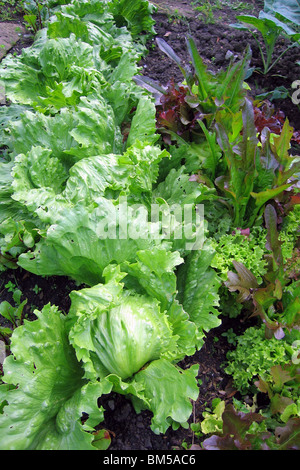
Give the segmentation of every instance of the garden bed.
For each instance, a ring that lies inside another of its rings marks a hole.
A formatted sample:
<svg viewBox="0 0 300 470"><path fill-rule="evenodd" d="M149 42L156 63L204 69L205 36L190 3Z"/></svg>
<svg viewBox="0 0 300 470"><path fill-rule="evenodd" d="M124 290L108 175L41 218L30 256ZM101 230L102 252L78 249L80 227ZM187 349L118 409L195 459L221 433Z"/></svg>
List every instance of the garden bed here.
<svg viewBox="0 0 300 470"><path fill-rule="evenodd" d="M196 11L197 2L187 1L163 1L155 2L159 8L154 15L156 35L167 42L185 63L189 63L186 42L187 35L191 34L205 63L210 70L215 71L228 64L225 54L229 51L240 58L249 43L252 50L252 66L261 66L257 45L249 33L236 30L230 27L238 13L256 15L263 6L263 1L249 1L247 9L241 7L241 2L223 2L227 4L210 12ZM199 423L205 410L210 409L215 398L232 404L232 397L240 398L239 394L232 384L232 379L224 370L227 353L235 347L229 342L228 330L238 335L251 326L257 324L257 319L250 318L247 311L243 312L236 318L221 315L222 325L207 332L204 345L195 355L188 357L179 364L184 370L195 364L199 366L199 397L193 404L193 410L189 423ZM111 438L110 450L165 450L190 448L193 444L199 445L207 437L190 429L180 428L176 431L169 428L165 434L155 435L150 428L152 413L147 411L137 414L129 400L116 392L102 397L98 403L105 408L105 421L98 427L107 429ZM31 274L23 269L19 268L15 270L10 269L0 275L0 302L6 300L12 302L14 289L20 289L27 302L24 311L25 315L34 320L33 308L41 309L49 302L59 307L66 314L70 307L69 293L73 290L77 290L80 286L66 277L42 277ZM300 77L300 66L295 64L295 54L293 50L285 55L269 74L264 75L256 70L247 81L250 87L252 96L271 91L280 86L284 87L292 93L291 84ZM153 38L147 44L148 54L140 63L143 74L165 85L172 79L179 83L183 78L178 68L157 46ZM288 98L273 101L275 109L283 111L295 130L300 130L300 117L298 107ZM258 411L264 404L265 394L258 394L256 406ZM17 53L29 43L25 41L15 46L11 51ZM253 403L253 396L243 397L251 407ZM277 43L275 54L280 54L283 44Z"/></svg>
<svg viewBox="0 0 300 470"><path fill-rule="evenodd" d="M263 7L263 0L244 2L222 2L224 3L236 5L237 9L226 6L212 11L213 18L207 20L204 13L195 11L191 14L191 9L197 7L197 2L190 2L160 1L156 3L161 6L155 16L156 23L155 28L158 36L164 39L184 61L188 61L186 42L187 35L192 35L203 60L210 70L215 71L228 65L226 54L229 50L240 59L248 44L252 50L252 56L251 67L262 68L262 63L257 44L249 32L241 31L234 29L229 25L237 22L236 16L242 14L257 15ZM273 69L266 76L257 69L247 81L250 87L253 96L272 91L279 87L284 87L292 94L294 90L290 87L294 81L300 78L300 66L295 63L299 52L292 49L284 55ZM165 85L172 77L177 82L181 82L183 78L177 66L156 47L150 43L148 47L149 53L143 62L145 74ZM284 112L296 130L300 130L300 114L299 109L289 97L272 101L276 108ZM285 41L282 39L275 44L274 58L278 57L284 49ZM166 8L167 14L163 13ZM180 3L180 10L177 9Z"/></svg>

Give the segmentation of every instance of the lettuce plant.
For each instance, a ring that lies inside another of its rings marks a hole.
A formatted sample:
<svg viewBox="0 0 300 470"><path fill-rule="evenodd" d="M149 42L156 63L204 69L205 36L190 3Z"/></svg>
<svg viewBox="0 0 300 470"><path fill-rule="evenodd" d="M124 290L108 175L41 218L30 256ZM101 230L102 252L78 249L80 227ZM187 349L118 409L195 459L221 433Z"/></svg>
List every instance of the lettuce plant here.
<svg viewBox="0 0 300 470"><path fill-rule="evenodd" d="M215 183L219 189L226 197L232 207L233 213L233 226L245 228L250 227L260 218L267 202L278 197L293 184L291 178L296 175L299 169L298 157L289 155L290 143L293 133L293 129L286 120L279 136L271 134L268 128L264 128L264 133L261 139L257 138L253 107L250 101L246 99L240 113L236 115L236 118L231 127L231 132L227 133L222 121L216 123L217 135L218 142L223 151L227 166L224 174L217 177Z"/></svg>
<svg viewBox="0 0 300 470"><path fill-rule="evenodd" d="M299 319L299 281L292 280L288 269L286 269L282 253L281 244L277 227L277 216L275 208L271 204L267 204L265 211L265 222L267 230L267 235L266 248L268 252L265 256L268 263L265 275L263 277L264 282L259 286L256 278L251 271L246 268L242 263L233 261L236 272L228 271L228 280L225 284L231 292L239 292L237 301L242 303L247 302L252 303L253 315L258 316L265 325L266 336L270 338L274 336L278 339L282 339L285 335L285 332L295 328Z"/></svg>
<svg viewBox="0 0 300 470"><path fill-rule="evenodd" d="M188 37L187 43L193 69L186 66L164 39L157 39L158 47L179 66L185 80L183 84L177 85L171 83L165 88L146 77L134 79L142 86L154 94L156 102L158 129L173 156L170 165L177 169L183 163L186 168L194 173L192 180L204 183L209 187L215 186L222 202L229 209L232 219L232 228L250 228L260 220L267 201L282 197L285 190L291 186L291 178L295 177L299 169L298 157L289 155L291 142L296 136L287 119L274 129L274 120L263 119L256 105L248 98L244 82L248 68L251 53L248 48L241 60L214 75L207 70L192 38Z"/></svg>
<svg viewBox="0 0 300 470"><path fill-rule="evenodd" d="M163 124L164 133L170 134L175 141L177 135L189 135L189 129L203 133L201 124L196 122L198 118L206 122L206 126L210 129L216 115L220 114L224 115L224 122L231 119L231 115L239 110L246 94L243 84L249 65L251 54L250 47L246 50L243 58L236 63L231 62L227 68L214 74L208 70L197 49L194 39L190 35L186 40L188 52L193 69L185 65L169 44L161 38L156 39L158 47L172 60L176 63L182 73L184 80L183 85L174 87L171 82L169 87L165 88L146 77L137 77L137 83L152 92L156 98L158 109L162 105L162 112L158 116L158 124Z"/></svg>
<svg viewBox="0 0 300 470"><path fill-rule="evenodd" d="M269 420L260 413L251 411L241 411L237 409L231 404L227 404L222 415L222 430L218 433L212 435L204 440L201 448L194 444L193 449L220 450L299 450L299 442L300 422L299 418L292 418L284 425L275 421L270 424Z"/></svg>
<svg viewBox="0 0 300 470"><path fill-rule="evenodd" d="M266 251L265 247L266 241L266 231L261 227L256 226L247 232L239 229L235 232L231 234L224 234L217 241L213 240L212 243L215 249L216 253L212 263L212 266L217 269L221 277L226 280L228 271L233 268L232 261L240 262L244 264L246 268L250 270L254 275L260 284L262 281L262 277L267 271L267 262L264 257Z"/></svg>
<svg viewBox="0 0 300 470"><path fill-rule="evenodd" d="M233 377L234 383L238 390L243 394L256 389L254 382L259 377L266 380L270 378L270 370L273 365L283 365L288 364L291 359L290 349L288 345L285 341L279 341L275 338L269 339L265 338L265 328L263 324L260 328L254 327L248 328L243 335L239 336L237 340L238 344L235 350L229 352L227 357L228 361L225 371Z"/></svg>
<svg viewBox="0 0 300 470"><path fill-rule="evenodd" d="M156 433L165 433L168 428L186 427L198 392L198 364L182 370L178 363L201 348L207 332L220 325L220 277L212 267L215 251L204 222L200 245L195 249L194 231L201 202L224 204L237 227L249 229L249 212L255 203L255 220L268 200L282 193L299 165L288 154L291 131L287 122L278 136L262 133L264 140L257 140L251 103L245 99L244 79L250 57L249 49L243 59L215 77L207 72L191 38L188 45L195 73L191 74L164 43L159 44L182 68L186 84L175 92L174 111L179 111L178 102L204 114L182 124L198 128L193 145L176 134L176 144L165 149L160 145L156 125L156 107L151 95L132 80L139 70L137 63L145 49L139 38L142 32L153 34L149 2L73 1L57 8L37 36L33 46L18 57L8 57L1 63L1 77L12 105L0 111L0 144L4 151L0 163L0 258L3 268L17 266L41 276L62 275L74 280L81 286L70 294L71 306L67 315L50 303L35 313L37 319L17 327L11 336L11 354L5 359L3 381L1 386L0 443L1 449L97 449L97 427L104 419L104 409L98 405L102 396L114 392L128 396L137 412L146 409L152 413L151 429ZM242 290L243 299L250 296L268 329L282 324L280 315L271 318L270 299L259 298L260 290L254 275L240 264L234 264L245 277L231 275L230 290ZM272 215L269 210L266 219L268 246L272 268L266 273L272 286L272 302L279 299L279 283L273 280L276 273L285 287ZM286 308L285 326L290 327L297 321L298 283L283 292L282 301ZM191 219L182 223L172 211L167 220L163 217L173 207L191 206ZM168 224L176 229L184 228L183 238L168 232ZM227 217L220 229L219 238L231 227ZM153 204L160 211L157 218L148 217ZM122 218L120 207L126 201L127 219Z"/></svg>
<svg viewBox="0 0 300 470"><path fill-rule="evenodd" d="M1 442L2 449L92 449L93 436L90 432L94 426L103 420L103 409L97 407L97 399L113 390L118 393L130 395L136 410L149 409L153 412L152 428L155 433L164 432L172 423L175 428L180 424L184 425L191 412L190 398L196 400L198 389L195 379L198 369L196 365L184 371L174 364L195 349L196 327L176 299L176 279L173 271L176 264L181 262L180 257L163 255L160 249L157 253L157 260L164 260L164 270L158 265L155 271L149 269L149 275L157 281L156 299L153 295L153 284L144 281L137 273L146 274L146 253L140 252L141 265L127 265L130 286L135 285L135 289L126 287L126 272L121 272L119 267L111 265L104 270L105 283L71 293L71 308L68 316L63 316L55 306L47 305L41 312L35 311L38 320L26 323L14 331L11 342L12 354L5 360L1 398L7 402L0 420L1 434L6 433ZM81 424L82 413L88 414L88 420ZM17 413L21 405L22 411ZM192 341L194 335L194 347Z"/></svg>

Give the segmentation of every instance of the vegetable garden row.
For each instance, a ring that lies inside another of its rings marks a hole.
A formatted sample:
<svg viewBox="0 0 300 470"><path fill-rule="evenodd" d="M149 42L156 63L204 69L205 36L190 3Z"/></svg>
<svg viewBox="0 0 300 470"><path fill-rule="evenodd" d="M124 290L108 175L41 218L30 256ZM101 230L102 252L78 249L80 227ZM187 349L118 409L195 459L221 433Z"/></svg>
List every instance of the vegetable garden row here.
<svg viewBox="0 0 300 470"><path fill-rule="evenodd" d="M113 392L129 397L137 413L144 409L152 412L151 430L157 434L187 426L199 391L197 363L183 370L178 363L202 348L207 332L221 325L223 314L235 318L242 314L256 316L257 323L237 338L237 346L228 356L227 370L240 394L264 392L269 403L258 411L236 400L228 406L222 401L202 422L202 432L208 434L198 449L300 449L299 344L300 283L299 278L299 188L300 158L291 150L300 137L288 122L268 117L263 104L250 98L247 82L252 53L248 47L241 60L232 59L227 67L214 74L207 69L191 36L187 37L189 64L185 64L161 37L156 44L181 69L183 84L171 82L165 87L142 75L138 63L147 52L146 41L154 36L153 6L144 0L74 0L70 2L49 1L47 9L32 10L45 24L37 33L33 45L16 57L9 55L0 64L0 74L7 102L0 110L0 270L19 268L39 276L65 276L76 282L77 288L70 293L71 307L67 313L50 303L32 313L34 318L23 319L23 304L16 294L16 306L2 301L0 313L10 323L0 331L6 350L0 394L0 448L4 450L94 450L104 448L105 412L98 399Z"/></svg>

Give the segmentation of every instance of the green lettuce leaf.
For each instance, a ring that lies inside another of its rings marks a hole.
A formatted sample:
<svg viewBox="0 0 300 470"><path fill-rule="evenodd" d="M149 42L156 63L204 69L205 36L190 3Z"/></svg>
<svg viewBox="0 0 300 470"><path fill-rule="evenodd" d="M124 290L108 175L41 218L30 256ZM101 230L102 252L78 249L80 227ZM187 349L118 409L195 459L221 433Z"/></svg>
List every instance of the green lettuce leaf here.
<svg viewBox="0 0 300 470"><path fill-rule="evenodd" d="M7 385L1 398L7 402L0 417L0 447L4 450L93 450L92 442L93 435L84 431L79 419L84 411L89 411L91 421L103 421L103 412L97 408L97 397L102 394L102 385L87 383L83 378L83 370L76 358L75 353L68 340L68 331L66 327L66 318L58 311L57 307L49 304L41 312L35 311L39 319L31 322L25 321L24 325L16 329L12 335L11 344L12 355L7 357L4 364L4 383L16 386L7 390ZM106 392L111 390L106 386Z"/></svg>
<svg viewBox="0 0 300 470"><path fill-rule="evenodd" d="M164 433L171 425L176 430L180 425L186 428L188 427L188 420L192 412L192 405L191 400L197 400L199 392L196 380L199 368L196 364L184 370L164 359L160 359L152 362L144 369L135 375L134 379L139 384L143 384L145 396L149 402L148 408L152 411L153 415L151 423L151 429L155 434ZM132 400L137 412L141 409L145 408L144 404L133 396Z"/></svg>
<svg viewBox="0 0 300 470"><path fill-rule="evenodd" d="M127 220L122 221L122 217L119 217L119 207L111 200L104 198L98 198L97 207L90 211L84 206L80 204L66 209L58 213L54 224L49 227L47 232L38 244L33 252L25 253L19 257L18 264L30 272L40 275L61 275L68 276L79 282L94 285L102 281L102 270L112 262L121 263L125 261L135 261L136 251L161 244L161 239L151 239L151 223L146 220L147 212L142 210L138 218L136 211L128 212Z"/></svg>
<svg viewBox="0 0 300 470"><path fill-rule="evenodd" d="M85 377L94 380L98 377L104 382L108 381L113 383L113 390L118 393L129 394L138 413L142 409L149 409L153 412L152 429L155 433L164 432L169 426L185 425L191 411L190 399L197 399L198 389L195 379L199 366L194 366L184 371L172 363L178 361L178 354L182 359L189 349L195 336L190 335L194 331L188 326L187 315L182 310L177 302L173 302L170 308L165 311L157 300L146 293L141 294L126 285L126 273L120 272L120 267L112 265L104 270L105 283L70 293L71 306L68 318L70 333L69 338L85 370ZM140 253L141 259L150 259L151 254L144 251ZM169 266L170 271L174 270L174 259ZM172 384L170 393L170 380Z"/></svg>
<svg viewBox="0 0 300 470"><path fill-rule="evenodd" d="M71 168L63 195L70 201L75 204L79 202L85 205L89 205L95 202L98 197L117 198L121 195L138 202L144 203L146 195L151 199L152 187L153 183L157 177L159 164L167 153L156 146L151 146L146 143L136 142L136 145L129 148L122 155L111 154L105 155L101 154L87 158L82 159ZM147 166L147 173L144 171Z"/></svg>
<svg viewBox="0 0 300 470"><path fill-rule="evenodd" d="M15 105L11 104L10 106L1 106L0 109L0 148L2 149L3 155L8 152L4 152L4 147L9 146L11 141L10 130L11 124L18 121L23 114L28 108L27 106ZM1 88L1 81L0 86Z"/></svg>
<svg viewBox="0 0 300 470"><path fill-rule="evenodd" d="M175 272L177 266L182 264L183 260L177 251L172 252L160 246L137 252L136 263L122 263L122 270L128 273L124 280L124 284L127 288L132 289L136 292L159 300L161 310L167 312L168 318L174 334L178 336L176 352L176 361L182 360L185 356L194 354L196 349L196 335L197 329L194 323L190 319L189 315L183 308L176 298L177 294L177 278Z"/></svg>
<svg viewBox="0 0 300 470"><path fill-rule="evenodd" d="M1 77L5 86L6 95L12 102L41 108L50 107L55 111L67 106L71 106L78 103L79 97L88 94L95 89L99 90L100 83L105 83L103 75L95 69L92 46L76 39L74 34L68 38L51 39L46 41L35 42L31 47L23 50L21 56L15 57L10 55L5 58L1 66Z"/></svg>
<svg viewBox="0 0 300 470"><path fill-rule="evenodd" d="M126 144L127 148L135 144L135 140L142 141L146 141L149 143L153 144L159 139L159 135L156 132L156 123L155 119L156 109L153 101L147 96L142 96L138 102L137 109L132 120L131 126L127 140Z"/></svg>
<svg viewBox="0 0 300 470"><path fill-rule="evenodd" d="M8 142L12 156L29 152L33 146L39 146L46 149L51 149L54 157L58 158L67 170L80 159L93 155L104 154L112 152L120 152L122 148L122 141L120 129L116 124L114 113L109 104L100 96L89 95L81 98L76 109L62 108L59 113L53 116L40 113L27 111L22 115L20 119L9 123L9 132L10 138Z"/></svg>
<svg viewBox="0 0 300 470"><path fill-rule="evenodd" d="M192 251L187 257L184 265L180 266L178 273L178 299L188 313L190 318L196 325L198 329L198 349L203 345L203 338L210 329L215 328L221 324L221 320L218 317L220 313L217 308L219 305L219 296L218 292L221 284L221 282L215 270L211 268L211 264L214 257L214 251L207 241L201 250Z"/></svg>
<svg viewBox="0 0 300 470"><path fill-rule="evenodd" d="M94 94L81 97L75 116L76 120L76 126L69 132L78 144L76 148L69 152L80 158L105 153L116 153L122 150L122 139L120 130L116 123L114 112L107 101L100 96Z"/></svg>
<svg viewBox="0 0 300 470"><path fill-rule="evenodd" d="M51 18L47 30L47 34L49 38L68 37L72 34L75 34L76 38L80 39L94 47L94 51L99 51L101 67L99 69L105 73L108 64L116 66L117 62L122 58L123 54L129 53L137 62L145 48L142 45L132 40L132 36L129 30L123 27L118 27L115 23L113 15L108 10L101 0L94 0L90 1L86 0L81 1L75 0L71 4L63 6Z"/></svg>
<svg viewBox="0 0 300 470"><path fill-rule="evenodd" d="M29 152L33 146L52 150L53 156L60 159L65 166L70 167L75 163L75 159L67 154L67 150L77 146L76 142L69 132L76 126L75 112L64 108L57 114L53 116L49 116L38 112L33 112L29 110L23 113L20 119L10 121L8 126L9 136L8 144L10 148L11 159L20 154L25 154Z"/></svg>
<svg viewBox="0 0 300 470"><path fill-rule="evenodd" d="M125 281L126 285L132 287L139 292L146 293L150 296L159 300L163 309L168 309L174 300L177 292L176 277L174 273L176 266L182 264L184 260L180 256L178 252L167 251L164 247L157 246L150 249L137 252L136 263L123 263L122 267L128 274Z"/></svg>
<svg viewBox="0 0 300 470"><path fill-rule="evenodd" d="M120 27L125 25L130 31L133 37L133 38L140 37L141 33L145 33L146 38L156 33L154 27L155 22L151 16L154 11L154 6L146 0L123 0L119 1L115 0L110 0L108 5L110 10L114 17L117 26Z"/></svg>
<svg viewBox="0 0 300 470"><path fill-rule="evenodd" d="M16 157L14 166L12 170L14 195L14 200L22 200L22 195L25 195L25 201L27 192L38 188L50 188L54 194L60 193L68 175L65 169L59 160L52 155L52 151L48 149L44 149L40 147L32 147L27 155L21 154Z"/></svg>
<svg viewBox="0 0 300 470"><path fill-rule="evenodd" d="M187 204L197 204L204 200L213 199L215 196L215 189L207 186L196 181L191 181L190 176L187 172L185 166L181 166L178 170L174 169L171 169L165 180L156 187L153 192L153 196L154 200L160 198L164 199L170 206L178 204L182 205Z"/></svg>

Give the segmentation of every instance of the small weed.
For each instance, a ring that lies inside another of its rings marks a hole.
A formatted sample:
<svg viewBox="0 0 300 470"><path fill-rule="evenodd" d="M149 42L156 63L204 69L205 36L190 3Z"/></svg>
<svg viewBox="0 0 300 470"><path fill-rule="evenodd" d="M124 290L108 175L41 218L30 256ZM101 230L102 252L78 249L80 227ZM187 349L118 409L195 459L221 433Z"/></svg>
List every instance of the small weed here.
<svg viewBox="0 0 300 470"><path fill-rule="evenodd" d="M203 2L201 2L201 5L198 5L199 1L198 0L191 3L194 8L194 10L200 13L198 17L200 19L206 24L213 24L215 21L214 15L213 11L217 8L212 1L208 0L206 0Z"/></svg>
<svg viewBox="0 0 300 470"><path fill-rule="evenodd" d="M41 286L40 288L36 283L35 285L32 289L35 294L38 295L42 290Z"/></svg>
<svg viewBox="0 0 300 470"><path fill-rule="evenodd" d="M188 19L177 10L179 9L175 9L169 16L168 19L169 23L176 24L180 23L181 22L186 22L187 20Z"/></svg>
<svg viewBox="0 0 300 470"><path fill-rule="evenodd" d="M18 14L22 14L24 11L22 6L22 2L20 2L17 0L1 0L0 3L0 21L5 21L12 20L14 16Z"/></svg>
<svg viewBox="0 0 300 470"><path fill-rule="evenodd" d="M15 328L22 324L24 316L24 308L27 303L27 299L21 302L22 292L13 282L9 281L5 286L6 289L13 294L14 305L13 305L7 301L0 302L0 316L8 321L11 326L0 326L0 337L4 342L7 346L9 344L9 340L13 330Z"/></svg>
<svg viewBox="0 0 300 470"><path fill-rule="evenodd" d="M231 328L226 332L222 333L222 336L227 338L228 343L234 345L234 347L237 343L237 336L234 332L232 328Z"/></svg>
<svg viewBox="0 0 300 470"><path fill-rule="evenodd" d="M9 292L14 292L17 288L16 284L15 284L11 281L9 281L6 285L5 283L5 287L8 291Z"/></svg>
<svg viewBox="0 0 300 470"><path fill-rule="evenodd" d="M206 24L211 24L215 23L214 10L221 10L225 7L229 8L232 10L251 10L252 6L248 2L244 2L236 0L207 0L201 1L199 0L195 0L190 3L194 8L195 11L199 12L199 19L203 21ZM222 16L218 16L218 20L222 20Z"/></svg>

